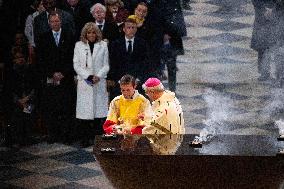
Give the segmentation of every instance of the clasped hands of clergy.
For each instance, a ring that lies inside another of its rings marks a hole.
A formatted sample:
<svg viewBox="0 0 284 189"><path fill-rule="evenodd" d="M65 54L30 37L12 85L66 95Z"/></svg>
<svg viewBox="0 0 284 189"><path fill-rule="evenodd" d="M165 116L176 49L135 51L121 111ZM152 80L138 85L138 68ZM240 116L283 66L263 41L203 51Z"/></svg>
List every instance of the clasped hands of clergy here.
<svg viewBox="0 0 284 189"><path fill-rule="evenodd" d="M138 113L137 118L127 119L128 120L118 119L118 123L116 124L112 127L113 129L113 134L131 134L131 129L135 128L136 127L141 125L137 125L141 119L141 121L143 121L145 116L143 115L145 114L139 114Z"/></svg>

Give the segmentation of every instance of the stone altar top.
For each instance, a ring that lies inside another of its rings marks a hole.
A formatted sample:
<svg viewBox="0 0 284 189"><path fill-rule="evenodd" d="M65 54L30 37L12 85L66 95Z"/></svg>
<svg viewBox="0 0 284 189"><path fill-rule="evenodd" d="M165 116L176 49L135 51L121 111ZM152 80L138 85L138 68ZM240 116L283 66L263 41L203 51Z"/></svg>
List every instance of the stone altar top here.
<svg viewBox="0 0 284 189"><path fill-rule="evenodd" d="M114 152L109 151L104 154L120 155L190 155L197 155L201 156L208 155L216 155L239 156L274 156L278 153L279 149L284 149L284 141L277 141L277 136L259 135L216 135L209 140L203 143L201 148L194 148L189 145L194 139L195 135L187 134L183 135L125 135L127 136L117 135L113 138L109 138L105 139L99 135L96 139L96 144L94 148L94 154L99 155L103 154L102 150L114 150Z"/></svg>

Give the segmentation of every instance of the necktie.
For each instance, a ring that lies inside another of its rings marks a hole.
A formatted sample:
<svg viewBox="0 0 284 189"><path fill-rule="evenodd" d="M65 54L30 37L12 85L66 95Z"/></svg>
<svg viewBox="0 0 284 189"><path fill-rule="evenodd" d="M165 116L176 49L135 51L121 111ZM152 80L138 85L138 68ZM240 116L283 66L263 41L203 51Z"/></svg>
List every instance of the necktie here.
<svg viewBox="0 0 284 189"><path fill-rule="evenodd" d="M98 24L99 29L102 30L102 26L104 26L100 24L99 26Z"/></svg>
<svg viewBox="0 0 284 189"><path fill-rule="evenodd" d="M127 50L128 54L131 54L132 52L132 41L130 39L128 42L128 46Z"/></svg>
<svg viewBox="0 0 284 189"><path fill-rule="evenodd" d="M54 35L55 40L57 47L59 43L59 34L60 33L56 32L55 31Z"/></svg>

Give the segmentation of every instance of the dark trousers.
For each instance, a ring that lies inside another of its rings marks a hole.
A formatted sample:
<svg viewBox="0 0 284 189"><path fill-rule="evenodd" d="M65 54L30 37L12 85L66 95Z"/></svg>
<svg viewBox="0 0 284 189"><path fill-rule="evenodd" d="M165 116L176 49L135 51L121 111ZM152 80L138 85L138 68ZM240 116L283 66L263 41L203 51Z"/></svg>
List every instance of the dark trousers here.
<svg viewBox="0 0 284 189"><path fill-rule="evenodd" d="M169 90L173 92L177 91L176 90L176 73L177 69L176 64L176 56L175 58L166 60L165 62L167 66L168 76L168 80Z"/></svg>
<svg viewBox="0 0 284 189"><path fill-rule="evenodd" d="M32 136L35 123L35 118L34 114L30 114L18 111L13 114L10 127L9 130L9 136L8 138L9 142L7 143L13 144L28 145L31 141L31 136Z"/></svg>
<svg viewBox="0 0 284 189"><path fill-rule="evenodd" d="M162 48L161 59L162 64L163 64L167 66L168 76L168 82L169 90L175 92L176 90L176 74L177 68L176 64L177 54L175 49L168 45L169 46L165 46Z"/></svg>
<svg viewBox="0 0 284 189"><path fill-rule="evenodd" d="M268 79L270 76L270 63L266 61L264 61L264 55L266 50L269 50L267 49L261 49L259 50L258 51L258 71L260 75L260 78L263 79Z"/></svg>
<svg viewBox="0 0 284 189"><path fill-rule="evenodd" d="M73 101L72 96L71 88L64 86L48 86L44 88L44 92L42 98L42 108L44 125L46 126L48 133L49 140L52 142L68 142L71 133L73 129L73 125L72 114L73 111L72 106Z"/></svg>
<svg viewBox="0 0 284 189"><path fill-rule="evenodd" d="M78 119L76 120L77 124L77 128L78 138L81 142L83 145L87 145L91 144L91 142L89 142L94 140L96 135L100 135L104 134L103 125L106 119L106 117L103 118L96 118L93 120L88 120Z"/></svg>
<svg viewBox="0 0 284 189"><path fill-rule="evenodd" d="M283 88L284 86L284 56L283 52L282 52L277 49L277 51L275 53L274 57L275 71L274 69L275 73L276 87L280 87Z"/></svg>

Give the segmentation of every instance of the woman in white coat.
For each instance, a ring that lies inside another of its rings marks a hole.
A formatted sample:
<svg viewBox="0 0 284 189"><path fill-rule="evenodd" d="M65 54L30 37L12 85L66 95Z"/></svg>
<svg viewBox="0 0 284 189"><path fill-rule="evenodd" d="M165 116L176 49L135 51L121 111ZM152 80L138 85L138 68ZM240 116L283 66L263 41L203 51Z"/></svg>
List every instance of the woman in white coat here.
<svg viewBox="0 0 284 189"><path fill-rule="evenodd" d="M102 40L102 33L93 21L88 23L86 23L81 32L81 40L76 43L74 51L74 59L73 57L74 69L77 74L77 92L76 115L79 124L78 124L83 147L84 146L90 145L90 140L92 140L96 134L102 134L103 132L102 126L106 118L108 110L108 94L106 88L106 80L107 74L109 70L109 57L107 43Z"/></svg>

